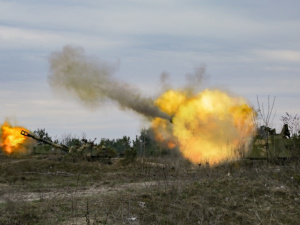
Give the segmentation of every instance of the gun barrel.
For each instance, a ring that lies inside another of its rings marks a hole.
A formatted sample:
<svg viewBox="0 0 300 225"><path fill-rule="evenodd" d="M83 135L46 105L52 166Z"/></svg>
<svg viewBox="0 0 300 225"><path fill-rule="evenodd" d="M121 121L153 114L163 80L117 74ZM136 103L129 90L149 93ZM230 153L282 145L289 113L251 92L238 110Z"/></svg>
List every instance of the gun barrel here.
<svg viewBox="0 0 300 225"><path fill-rule="evenodd" d="M170 117L169 122L173 124L173 121L174 115Z"/></svg>
<svg viewBox="0 0 300 225"><path fill-rule="evenodd" d="M38 141L42 142L46 144L48 144L56 148L58 148L66 152L68 152L69 148L67 146L63 145L56 144L52 142L38 137L32 134L31 134L24 130L22 130L21 133L21 135L25 136L30 137Z"/></svg>

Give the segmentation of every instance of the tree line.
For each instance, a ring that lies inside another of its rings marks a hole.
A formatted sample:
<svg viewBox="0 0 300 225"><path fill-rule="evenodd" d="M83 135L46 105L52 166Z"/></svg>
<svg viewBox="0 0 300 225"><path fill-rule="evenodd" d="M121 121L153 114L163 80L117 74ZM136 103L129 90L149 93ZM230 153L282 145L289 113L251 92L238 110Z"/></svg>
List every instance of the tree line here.
<svg viewBox="0 0 300 225"><path fill-rule="evenodd" d="M132 154L140 157L163 156L169 154L170 150L162 147L155 140L152 128L142 129L138 135L133 139L125 135L121 138L111 139L105 138L101 138L99 143L93 143L96 145L104 146L115 151L118 155L122 157L126 154ZM39 128L34 131L34 134L40 138L62 145L66 145L67 147L78 146L82 145L84 139L87 141L84 134L81 138L76 136L68 135L59 139L53 139L44 128L42 129ZM92 140L88 140L88 142L95 142Z"/></svg>

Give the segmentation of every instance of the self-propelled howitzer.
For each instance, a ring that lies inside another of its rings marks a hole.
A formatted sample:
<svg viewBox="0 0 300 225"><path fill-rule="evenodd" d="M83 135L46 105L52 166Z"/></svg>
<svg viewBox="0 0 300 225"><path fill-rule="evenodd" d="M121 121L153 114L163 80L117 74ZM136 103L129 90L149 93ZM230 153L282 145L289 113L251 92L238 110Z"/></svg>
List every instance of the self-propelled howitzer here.
<svg viewBox="0 0 300 225"><path fill-rule="evenodd" d="M30 137L38 141L52 146L56 148L60 149L65 152L69 152L69 148L68 147L64 145L60 145L44 139L42 138L40 138L33 134L31 134L24 130L22 130L21 133L21 135L25 136Z"/></svg>

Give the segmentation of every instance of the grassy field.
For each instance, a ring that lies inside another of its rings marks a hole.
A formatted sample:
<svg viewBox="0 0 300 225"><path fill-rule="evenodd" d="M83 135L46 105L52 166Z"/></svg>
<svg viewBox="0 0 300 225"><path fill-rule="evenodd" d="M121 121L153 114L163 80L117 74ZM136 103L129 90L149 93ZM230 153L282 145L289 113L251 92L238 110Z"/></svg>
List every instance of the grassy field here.
<svg viewBox="0 0 300 225"><path fill-rule="evenodd" d="M98 162L79 161L73 162L70 158L55 156L28 156L24 158L9 158L4 156L0 156L0 224L64 224L175 224L299 224L300 218L300 165L296 162L279 165L264 163L250 163L242 162L223 165L213 168L193 165L183 159L173 158L146 159L126 166L116 162L112 165L105 165Z"/></svg>

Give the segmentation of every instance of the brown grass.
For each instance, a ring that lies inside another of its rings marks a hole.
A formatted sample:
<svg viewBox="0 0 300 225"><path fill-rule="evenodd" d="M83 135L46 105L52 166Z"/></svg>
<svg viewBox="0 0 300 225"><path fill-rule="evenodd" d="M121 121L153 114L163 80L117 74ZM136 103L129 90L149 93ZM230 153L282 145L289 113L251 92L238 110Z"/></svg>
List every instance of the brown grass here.
<svg viewBox="0 0 300 225"><path fill-rule="evenodd" d="M97 162L91 162L81 161L75 162L60 156L46 157L29 157L16 159L1 156L0 163L0 224L136 224L297 224L300 220L300 166L294 162L283 165L236 163L224 165L215 168L195 166L181 159L146 159L144 163L138 162L125 166L117 163L113 165L104 165Z"/></svg>

